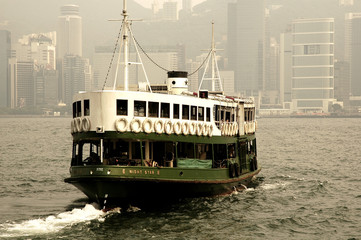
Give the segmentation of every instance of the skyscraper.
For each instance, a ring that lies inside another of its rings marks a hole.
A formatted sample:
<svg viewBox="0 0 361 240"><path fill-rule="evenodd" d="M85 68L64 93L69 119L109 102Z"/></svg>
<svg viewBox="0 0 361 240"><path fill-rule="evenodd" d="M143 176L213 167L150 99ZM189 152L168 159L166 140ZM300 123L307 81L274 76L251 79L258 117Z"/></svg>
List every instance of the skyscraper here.
<svg viewBox="0 0 361 240"><path fill-rule="evenodd" d="M75 5L66 5L61 7L61 16L58 17L57 38L57 58L63 58L65 54L69 54L78 56L82 56L82 19L79 13L79 6Z"/></svg>
<svg viewBox="0 0 361 240"><path fill-rule="evenodd" d="M228 34L227 53L229 61L229 68L235 72L235 86L236 92L250 96L258 95L258 91L263 89L263 70L264 26L265 13L264 0L239 0L235 3L229 3L228 8Z"/></svg>
<svg viewBox="0 0 361 240"><path fill-rule="evenodd" d="M11 46L11 35L9 31L5 30L0 30L0 107L7 107L9 104L9 100L10 102L8 91L9 93L9 89L8 66L8 59L10 58Z"/></svg>
<svg viewBox="0 0 361 240"><path fill-rule="evenodd" d="M349 64L349 74L350 88L350 92L352 96L361 96L361 69L360 65L361 61L361 13L350 13L346 14L345 23L345 59Z"/></svg>
<svg viewBox="0 0 361 240"><path fill-rule="evenodd" d="M294 20L292 24L293 51L292 78L292 101L294 111L301 112L328 112L329 106L335 101L334 98L334 18L325 18L323 19L304 19Z"/></svg>

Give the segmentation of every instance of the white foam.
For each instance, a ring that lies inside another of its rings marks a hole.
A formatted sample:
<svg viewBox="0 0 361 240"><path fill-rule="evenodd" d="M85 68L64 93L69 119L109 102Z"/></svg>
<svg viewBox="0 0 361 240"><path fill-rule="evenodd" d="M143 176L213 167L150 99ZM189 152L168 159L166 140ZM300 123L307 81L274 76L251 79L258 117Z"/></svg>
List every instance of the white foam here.
<svg viewBox="0 0 361 240"><path fill-rule="evenodd" d="M57 232L66 227L83 222L87 222L93 220L97 220L103 222L107 213L97 209L93 205L87 204L83 209L77 209L77 208L67 212L61 213L55 216L53 215L43 218L28 220L18 223L6 223L0 225L0 237L9 237L28 236L40 234L44 234Z"/></svg>
<svg viewBox="0 0 361 240"><path fill-rule="evenodd" d="M283 188L290 183L274 183L272 184L265 184L260 187L265 190L270 190L274 189Z"/></svg>

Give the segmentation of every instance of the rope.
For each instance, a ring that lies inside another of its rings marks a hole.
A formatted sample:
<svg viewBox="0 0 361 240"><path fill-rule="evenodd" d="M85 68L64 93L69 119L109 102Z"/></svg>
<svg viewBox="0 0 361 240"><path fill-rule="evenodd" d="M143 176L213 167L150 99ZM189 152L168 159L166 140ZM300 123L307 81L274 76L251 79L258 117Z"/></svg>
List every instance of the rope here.
<svg viewBox="0 0 361 240"><path fill-rule="evenodd" d="M121 27L120 27L116 42L114 48L108 69L105 79L102 90L104 90L109 74L112 66L113 62L117 47L118 47L118 45L122 29L121 31Z"/></svg>
<svg viewBox="0 0 361 240"><path fill-rule="evenodd" d="M212 51L213 50L210 50L207 56L204 60L202 64L193 72L187 75L190 76L191 76L200 70L203 65L204 65L206 61L209 57Z"/></svg>
<svg viewBox="0 0 361 240"><path fill-rule="evenodd" d="M137 45L142 51L147 58L154 64L159 68L167 72L169 72L169 70L167 70L167 69L163 67L158 64L152 59L150 57L145 51L134 36L132 37L134 38L136 45L137 43Z"/></svg>

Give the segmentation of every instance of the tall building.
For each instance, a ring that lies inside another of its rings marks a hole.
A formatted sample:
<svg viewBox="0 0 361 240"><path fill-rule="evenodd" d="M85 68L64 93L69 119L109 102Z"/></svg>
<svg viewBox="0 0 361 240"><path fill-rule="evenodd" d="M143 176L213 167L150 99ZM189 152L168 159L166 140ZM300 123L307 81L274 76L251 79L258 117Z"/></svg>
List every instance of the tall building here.
<svg viewBox="0 0 361 240"><path fill-rule="evenodd" d="M233 70L235 74L235 90L242 95L253 96L258 95L258 91L263 89L263 61L265 13L264 0L239 0L234 3L229 3L228 8L228 33L227 52L230 71Z"/></svg>
<svg viewBox="0 0 361 240"><path fill-rule="evenodd" d="M350 13L346 14L345 23L345 61L349 62L350 88L350 92L352 96L361 96L361 69L360 65L361 61L361 13Z"/></svg>
<svg viewBox="0 0 361 240"><path fill-rule="evenodd" d="M9 31L5 30L0 30L0 107L8 107L10 102L9 95L8 93L10 89L8 74L8 61L10 57L11 49L11 34Z"/></svg>
<svg viewBox="0 0 361 240"><path fill-rule="evenodd" d="M10 107L13 108L17 107L21 108L25 107L34 106L36 101L35 97L34 72L34 60L28 61L19 61L15 58L11 58L9 61L10 86L10 92L9 90L10 98Z"/></svg>
<svg viewBox="0 0 361 240"><path fill-rule="evenodd" d="M293 20L292 25L293 51L292 78L292 98L293 110L297 112L328 112L330 105L335 101L334 98L334 18L325 18L323 19L305 19Z"/></svg>
<svg viewBox="0 0 361 240"><path fill-rule="evenodd" d="M61 16L58 17L57 36L57 57L62 58L66 55L71 55L82 56L82 19L79 13L79 6L75 5L66 5L61 7Z"/></svg>
<svg viewBox="0 0 361 240"><path fill-rule="evenodd" d="M91 69L89 64L89 60L79 56L71 55L66 55L63 59L63 73L62 71L63 79L63 87L62 85L63 92L61 100L69 106L71 106L73 95L77 94L80 91L90 90L90 83L91 79L90 77L91 73Z"/></svg>
<svg viewBox="0 0 361 240"><path fill-rule="evenodd" d="M290 107L291 98L292 82L292 36L291 31L290 29L283 33L281 34L280 39L280 103L283 104L283 107L289 109Z"/></svg>
<svg viewBox="0 0 361 240"><path fill-rule="evenodd" d="M178 20L178 15L177 2L173 2L169 1L168 2L164 2L163 7L163 20L169 20L174 21Z"/></svg>

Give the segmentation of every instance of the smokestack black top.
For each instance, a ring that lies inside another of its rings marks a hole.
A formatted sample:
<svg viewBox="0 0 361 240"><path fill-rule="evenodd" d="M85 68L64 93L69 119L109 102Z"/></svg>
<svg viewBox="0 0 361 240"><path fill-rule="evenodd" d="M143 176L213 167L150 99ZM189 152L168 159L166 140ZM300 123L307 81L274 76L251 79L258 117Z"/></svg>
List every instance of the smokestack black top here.
<svg viewBox="0 0 361 240"><path fill-rule="evenodd" d="M172 71L168 72L168 78L187 78L188 72L180 71Z"/></svg>

